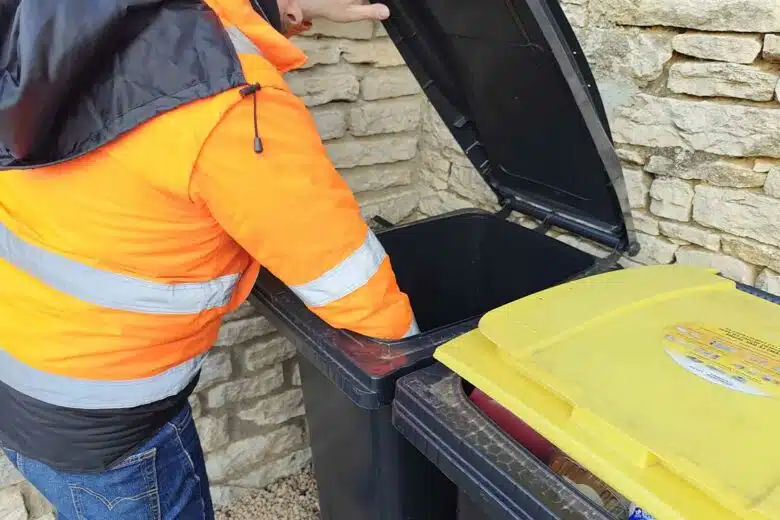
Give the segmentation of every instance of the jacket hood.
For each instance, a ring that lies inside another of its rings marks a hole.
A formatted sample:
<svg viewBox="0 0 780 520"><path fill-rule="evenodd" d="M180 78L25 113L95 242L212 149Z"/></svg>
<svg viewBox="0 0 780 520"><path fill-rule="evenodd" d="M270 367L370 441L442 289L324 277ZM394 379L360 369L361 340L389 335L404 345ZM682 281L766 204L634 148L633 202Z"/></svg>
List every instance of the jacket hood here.
<svg viewBox="0 0 780 520"><path fill-rule="evenodd" d="M244 79L237 56L213 10L203 0L114 0L102 2L86 2L82 0L3 0L0 4L0 122L0 168L39 167L74 158L97 148L154 116L181 105L244 84ZM255 23L264 23L268 31L274 32L254 10ZM251 10L248 0L240 1ZM222 3L239 5L237 0Z"/></svg>

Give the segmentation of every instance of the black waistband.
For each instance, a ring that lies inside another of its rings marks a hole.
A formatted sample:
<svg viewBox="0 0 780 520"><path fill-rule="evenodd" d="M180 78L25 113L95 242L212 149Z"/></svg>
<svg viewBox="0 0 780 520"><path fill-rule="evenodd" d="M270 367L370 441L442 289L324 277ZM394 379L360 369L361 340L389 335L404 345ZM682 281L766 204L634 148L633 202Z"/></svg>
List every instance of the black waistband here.
<svg viewBox="0 0 780 520"><path fill-rule="evenodd" d="M167 422L180 412L197 384L197 376L183 391L176 395L154 403L131 409L85 410L58 407L27 396L0 382L0 443L24 456L46 464L58 471L76 473L96 473L104 471L122 460L138 446L150 438Z"/></svg>

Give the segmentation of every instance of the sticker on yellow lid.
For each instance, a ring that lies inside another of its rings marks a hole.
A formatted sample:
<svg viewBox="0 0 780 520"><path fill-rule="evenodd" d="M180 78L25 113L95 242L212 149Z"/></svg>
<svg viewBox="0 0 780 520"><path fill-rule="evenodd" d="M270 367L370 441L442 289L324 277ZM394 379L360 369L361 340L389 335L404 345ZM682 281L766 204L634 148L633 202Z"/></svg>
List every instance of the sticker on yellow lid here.
<svg viewBox="0 0 780 520"><path fill-rule="evenodd" d="M780 396L780 345L769 343L753 336L735 330L698 324L683 324L675 325L666 329L664 340L666 351L679 365L696 375L712 383L751 395L770 397Z"/></svg>

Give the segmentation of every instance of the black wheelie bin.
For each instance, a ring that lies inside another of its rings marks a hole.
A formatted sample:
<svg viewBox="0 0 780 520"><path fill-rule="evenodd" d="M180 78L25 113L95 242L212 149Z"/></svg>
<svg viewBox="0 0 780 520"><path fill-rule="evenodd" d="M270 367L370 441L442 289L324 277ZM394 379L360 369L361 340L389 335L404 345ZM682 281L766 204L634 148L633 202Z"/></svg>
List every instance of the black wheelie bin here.
<svg viewBox="0 0 780 520"><path fill-rule="evenodd" d="M464 210L384 230L377 235L392 262L399 285L409 296L422 334L397 342L380 341L328 326L305 307L297 297L268 271L261 272L251 301L297 346L323 520L452 520L456 513L456 488L391 426L391 406L398 378L431 364L435 347L476 327L482 314L511 301L579 277L615 269L622 254L636 250L625 186L598 92L578 44L557 2L541 0L388 0L393 15L384 26L426 94L482 178L490 186L503 208L497 215L476 209ZM597 258L545 235L551 227L600 243L613 253L606 258ZM515 211L539 220L538 229L528 229L508 219Z"/></svg>

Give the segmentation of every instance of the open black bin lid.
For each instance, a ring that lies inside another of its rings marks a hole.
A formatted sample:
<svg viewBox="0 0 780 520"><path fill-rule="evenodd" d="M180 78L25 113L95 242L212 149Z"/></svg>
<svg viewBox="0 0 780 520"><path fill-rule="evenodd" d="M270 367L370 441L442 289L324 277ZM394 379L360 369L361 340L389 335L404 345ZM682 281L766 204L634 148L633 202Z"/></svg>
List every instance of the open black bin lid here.
<svg viewBox="0 0 780 520"><path fill-rule="evenodd" d="M621 167L614 150L602 104L591 73L566 18L556 0L382 0L391 7L392 16L384 26L421 86L465 153L502 202L523 213L621 251L635 251L633 229Z"/></svg>

